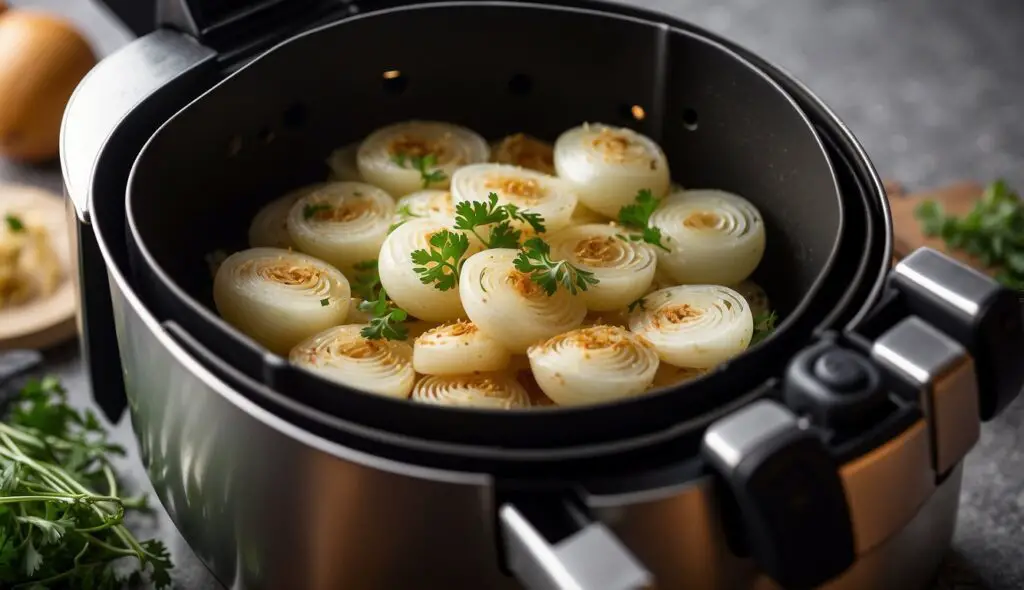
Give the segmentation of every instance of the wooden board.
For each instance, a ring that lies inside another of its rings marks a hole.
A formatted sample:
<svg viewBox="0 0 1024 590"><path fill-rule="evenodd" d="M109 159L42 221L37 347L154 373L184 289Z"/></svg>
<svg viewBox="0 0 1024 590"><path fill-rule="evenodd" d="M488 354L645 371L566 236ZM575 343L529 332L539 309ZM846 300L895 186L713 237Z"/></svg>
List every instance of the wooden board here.
<svg viewBox="0 0 1024 590"><path fill-rule="evenodd" d="M7 212L22 214L27 211L31 211L41 218L50 236L51 243L63 266L63 282L49 297L0 310L0 351L19 348L32 349L42 349L51 347L66 341L74 336L76 331L75 314L77 307L77 300L73 281L78 269L71 259L69 234L63 197L35 188L12 185L0 185L0 223Z"/></svg>
<svg viewBox="0 0 1024 590"><path fill-rule="evenodd" d="M994 274L994 270L983 266L977 259L963 252L948 250L940 238L926 236L914 214L915 210L920 203L926 200L933 200L942 205L946 212L957 215L965 215L973 208L974 204L984 191L984 186L973 182L961 182L938 189L907 194L894 184L888 195L892 212L894 231L894 256L898 259L921 247L929 247L944 252L961 261L989 274Z"/></svg>

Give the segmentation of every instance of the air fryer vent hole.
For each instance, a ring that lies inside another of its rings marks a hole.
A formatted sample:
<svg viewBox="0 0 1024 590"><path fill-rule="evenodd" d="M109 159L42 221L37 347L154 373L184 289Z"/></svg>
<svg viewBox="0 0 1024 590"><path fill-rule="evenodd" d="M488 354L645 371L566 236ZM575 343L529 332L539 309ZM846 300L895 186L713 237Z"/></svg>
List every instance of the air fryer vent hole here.
<svg viewBox="0 0 1024 590"><path fill-rule="evenodd" d="M398 70L388 70L382 73L382 89L386 94L395 95L400 95L404 93L408 85L408 77Z"/></svg>
<svg viewBox="0 0 1024 590"><path fill-rule="evenodd" d="M685 108L682 113L682 120L684 128L690 131L693 131L697 129L699 125L698 113L693 108Z"/></svg>
<svg viewBox="0 0 1024 590"><path fill-rule="evenodd" d="M514 74L509 80L507 86L509 94L516 96L523 96L527 95L532 91L533 85L533 81L532 77L526 74Z"/></svg>
<svg viewBox="0 0 1024 590"><path fill-rule="evenodd" d="M308 118L308 110L306 106L301 103L296 102L289 106L284 112L282 118L285 126L296 129L304 126Z"/></svg>

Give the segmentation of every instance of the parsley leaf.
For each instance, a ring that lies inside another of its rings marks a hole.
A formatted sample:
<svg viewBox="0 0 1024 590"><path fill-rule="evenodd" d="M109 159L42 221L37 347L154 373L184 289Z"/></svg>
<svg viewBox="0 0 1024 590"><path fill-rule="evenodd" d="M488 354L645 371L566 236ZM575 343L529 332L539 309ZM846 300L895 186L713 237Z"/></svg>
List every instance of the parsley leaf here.
<svg viewBox="0 0 1024 590"><path fill-rule="evenodd" d="M396 229L411 219L423 217L412 212L410 205L407 203L397 208L395 215L399 219L390 225L387 231L388 235Z"/></svg>
<svg viewBox="0 0 1024 590"><path fill-rule="evenodd" d="M530 279L542 287L549 296L554 295L558 287L562 286L574 295L581 291L585 291L592 285L598 284L598 279L594 277L593 273L579 269L567 261L553 261L550 257L550 246L541 239L536 237L528 239L514 261L515 268L521 272L529 275Z"/></svg>
<svg viewBox="0 0 1024 590"><path fill-rule="evenodd" d="M641 189L636 195L634 204L623 206L619 212L618 221L624 226L641 231L641 235L632 235L628 238L633 241L643 241L669 252L669 250L662 242L663 237L659 228L649 226L650 217L660 205L661 199L655 197L649 189Z"/></svg>
<svg viewBox="0 0 1024 590"><path fill-rule="evenodd" d="M769 311L760 314L754 317L754 331L749 346L752 346L762 341L771 335L776 330L777 314L773 311Z"/></svg>
<svg viewBox="0 0 1024 590"><path fill-rule="evenodd" d="M12 214L5 214L5 221L7 225L9 230L13 233L18 233L23 232L25 228L24 224L20 218Z"/></svg>
<svg viewBox="0 0 1024 590"><path fill-rule="evenodd" d="M540 214L521 209L513 204L498 205L499 197L493 192L488 195L488 202L472 201L463 201L455 205L455 229L470 231L488 248L518 248L522 232L512 226L511 221L519 221L527 224L537 233L544 233L546 229L543 218ZM491 226L488 237L484 237L477 229L485 226Z"/></svg>
<svg viewBox="0 0 1024 590"><path fill-rule="evenodd" d="M411 261L417 265L413 270L418 274L422 284L433 284L435 288L441 291L446 291L455 287L458 283L458 276L461 269L462 259L469 247L469 239L464 233L445 230L441 230L430 237L429 244L431 248L415 250L411 254Z"/></svg>
<svg viewBox="0 0 1024 590"><path fill-rule="evenodd" d="M930 200L921 203L914 212L926 235L941 238L949 249L963 251L978 259L983 265L999 269L995 279L1011 289L1024 290L1024 203L1005 181L1001 180L991 183L969 213L963 216L948 215L940 204Z"/></svg>
<svg viewBox="0 0 1024 590"><path fill-rule="evenodd" d="M405 168L407 163L419 171L421 176L422 188L427 189L430 185L442 182L447 179L447 175L440 169L433 169L437 164L437 158L435 154L431 153L421 156L410 156L404 153L400 152L392 155L391 159L399 166Z"/></svg>
<svg viewBox="0 0 1024 590"><path fill-rule="evenodd" d="M395 340L406 340L408 336L408 329L402 324L408 317L407 312L397 307L389 300L385 288L380 288L377 299L364 301L359 304L359 310L374 315L368 325L361 330L360 335L369 340L378 340L382 339Z"/></svg>
<svg viewBox="0 0 1024 590"><path fill-rule="evenodd" d="M357 263L353 267L356 273L351 284L352 293L356 296L365 301L369 301L376 300L378 296L377 290L381 283L378 271L378 261L374 259L370 259Z"/></svg>

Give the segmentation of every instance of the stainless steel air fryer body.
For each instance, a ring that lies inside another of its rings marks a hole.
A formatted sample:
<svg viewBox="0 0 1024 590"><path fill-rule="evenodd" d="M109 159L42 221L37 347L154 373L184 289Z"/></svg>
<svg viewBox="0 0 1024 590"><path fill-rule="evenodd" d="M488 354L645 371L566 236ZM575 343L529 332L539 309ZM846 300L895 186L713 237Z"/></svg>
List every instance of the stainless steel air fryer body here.
<svg viewBox="0 0 1024 590"><path fill-rule="evenodd" d="M203 39L165 29L150 33L106 60L84 81L69 105L62 134L62 161L81 272L83 344L96 393L124 391L145 464L162 503L194 550L227 587L261 589L532 588L604 590L650 587L700 589L815 587L843 590L920 588L931 578L949 542L956 522L962 459L978 437L980 418L991 418L1018 393L1024 376L997 349L1019 347L1023 334L1017 299L986 278L930 250L918 251L881 281L890 256L888 218L879 181L852 136L804 87L739 49L732 49L765 69L806 110L830 150L836 173L864 221L830 282L836 308L822 320L820 338L794 353L784 375L710 412L683 420L697 444L655 468L609 477L597 466L568 486L551 487L551 477L511 476L471 463L421 461L390 442L293 401L233 366L170 318L158 317L130 277L123 202L129 173L141 147L162 123L221 78L227 26L204 26L213 9L191 11L197 3L160 3L161 14ZM573 3L620 17L687 26L643 11L583 1ZM249 29L286 35L297 29L257 22ZM119 415L118 395L97 398L111 415Z"/></svg>

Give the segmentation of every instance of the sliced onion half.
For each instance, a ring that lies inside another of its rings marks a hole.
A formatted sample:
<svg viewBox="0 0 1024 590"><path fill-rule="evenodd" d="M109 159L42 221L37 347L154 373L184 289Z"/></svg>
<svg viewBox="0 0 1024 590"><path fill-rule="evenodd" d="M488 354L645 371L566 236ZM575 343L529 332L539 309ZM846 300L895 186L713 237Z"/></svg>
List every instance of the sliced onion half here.
<svg viewBox="0 0 1024 590"><path fill-rule="evenodd" d="M327 164L331 171L330 180L335 181L344 181L363 182L364 180L357 166L356 157L361 142L354 142L336 150L331 153L327 160Z"/></svg>
<svg viewBox="0 0 1024 590"><path fill-rule="evenodd" d="M293 248L295 245L288 233L287 224L288 213L294 203L300 198L322 188L325 183L318 183L292 191L272 201L261 208L253 218L248 233L248 239L250 247Z"/></svg>
<svg viewBox="0 0 1024 590"><path fill-rule="evenodd" d="M397 201L397 221L406 221L412 218L424 218L431 219L453 225L455 213L451 193L446 190L435 190L429 189L414 192L401 198Z"/></svg>
<svg viewBox="0 0 1024 590"><path fill-rule="evenodd" d="M560 288L551 297L527 276L515 269L513 263L518 251L510 249L490 249L475 254L465 261L460 277L459 291L467 316L481 331L501 343L513 353L522 354L533 344L543 341L555 335L579 327L586 314L586 305L582 299Z"/></svg>
<svg viewBox="0 0 1024 590"><path fill-rule="evenodd" d="M765 248L765 229L761 214L749 201L737 195L717 190L690 190L672 194L665 199L651 217L650 223L661 230L668 252L658 251L659 266L665 269L677 282L687 284L736 284L747 278L756 268L762 259Z"/></svg>
<svg viewBox="0 0 1024 590"><path fill-rule="evenodd" d="M331 183L300 198L293 204L288 214L288 232L298 249L329 262L346 273L352 272L354 265L362 261L376 259L393 219L395 208L394 200L384 191L368 184L355 182Z"/></svg>
<svg viewBox="0 0 1024 590"><path fill-rule="evenodd" d="M753 318L746 300L737 292L729 288L715 285L682 285L657 291L646 296L644 308L635 310L630 316L630 330L648 340L653 345L661 360L677 366L704 369L711 368L743 352L749 344L753 331Z"/></svg>
<svg viewBox="0 0 1024 590"><path fill-rule="evenodd" d="M510 374L501 372L459 375L429 375L420 379L413 390L411 399L417 402L445 406L502 410L509 409L520 409L532 407L530 396L520 383Z"/></svg>
<svg viewBox="0 0 1024 590"><path fill-rule="evenodd" d="M354 388L392 398L407 398L412 390L416 377L412 364L412 349L407 343L387 340L367 340L359 334L365 324L349 324L330 328L313 336L294 347L288 357L292 364L306 369L334 382Z"/></svg>
<svg viewBox="0 0 1024 590"><path fill-rule="evenodd" d="M218 269L214 279L214 300L217 310L225 320L275 353L285 354L298 342L320 331L345 321L349 309L350 287L348 280L340 271L327 263L311 256L275 248L255 248L236 253L226 258Z"/></svg>
<svg viewBox="0 0 1024 590"><path fill-rule="evenodd" d="M652 247L646 243L624 240L622 230L607 224L588 224L567 228L548 237L553 260L567 260L582 270L592 272L599 282L580 294L590 310L599 311L610 311L624 308L647 292L655 275L657 258Z"/></svg>
<svg viewBox="0 0 1024 590"><path fill-rule="evenodd" d="M533 372L538 384L548 397L561 406L591 405L639 395L650 387L659 365L658 355L646 341L623 328L611 326L593 326L561 334L539 345L531 347L528 354Z"/></svg>
<svg viewBox="0 0 1024 590"><path fill-rule="evenodd" d="M666 194L670 183L670 172L665 154L657 143L647 137L632 130L600 124L585 124L562 133L555 143L554 160L558 176L570 182L579 192L580 201L589 208L610 218L617 218L621 207L634 202L638 192L643 189L650 190L657 198Z"/></svg>
<svg viewBox="0 0 1024 590"><path fill-rule="evenodd" d="M555 175L552 144L522 133L506 136L492 147L491 161L496 163L507 164L530 169L549 175Z"/></svg>
<svg viewBox="0 0 1024 590"><path fill-rule="evenodd" d="M365 181L380 187L397 198L425 188L446 189L456 169L466 165L488 161L490 149L486 141L478 134L466 128L449 123L429 121L408 121L387 126L375 131L362 142L357 153L357 165ZM427 171L437 173L438 179L425 186L423 176L415 164L415 158L429 158L434 161Z"/></svg>
<svg viewBox="0 0 1024 590"><path fill-rule="evenodd" d="M455 172L451 186L454 203L477 201L487 203L490 193L498 194L499 204L512 204L543 217L546 231L551 232L568 226L577 203L577 195L572 186L559 178L524 168L503 164L477 164L464 167ZM514 225L523 229L530 228L520 222Z"/></svg>
<svg viewBox="0 0 1024 590"><path fill-rule="evenodd" d="M493 372L508 368L510 361L510 353L497 341L483 333L472 322L459 321L451 323L444 324L428 331L416 339L414 345L414 369L421 374L446 375L463 374L477 372Z"/></svg>
<svg viewBox="0 0 1024 590"><path fill-rule="evenodd" d="M421 277L414 269L421 266L412 261L412 252L422 249L430 250L429 240L435 234L445 229L445 224L428 219L414 219L395 228L386 238L380 250L378 269L381 282L389 297L400 307L416 318L436 322L443 322L466 317L458 289L439 290L434 283L426 284L422 282ZM431 261L425 267L432 268L437 264ZM445 269L446 274L451 274L450 269ZM471 251L467 255L472 253L474 246L470 244Z"/></svg>

